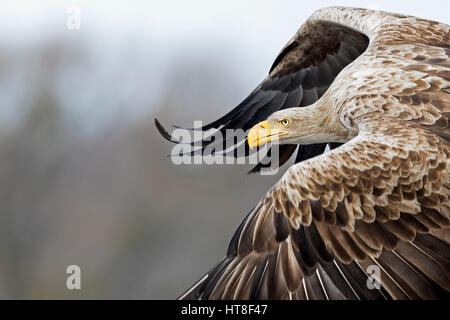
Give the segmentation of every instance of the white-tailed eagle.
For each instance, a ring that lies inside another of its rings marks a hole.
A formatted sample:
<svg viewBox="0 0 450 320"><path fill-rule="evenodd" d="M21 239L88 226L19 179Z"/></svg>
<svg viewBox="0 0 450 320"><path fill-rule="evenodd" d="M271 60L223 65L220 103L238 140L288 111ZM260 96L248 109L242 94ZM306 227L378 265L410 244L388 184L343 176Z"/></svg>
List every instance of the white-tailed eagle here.
<svg viewBox="0 0 450 320"><path fill-rule="evenodd" d="M235 109L202 129L249 129L248 144L252 148L274 140L280 145L280 164L286 162L297 149L296 161L258 203L241 224L232 239L226 257L180 298L189 299L433 299L448 296L450 289L450 199L450 27L445 24L409 16L364 9L334 7L317 10L302 26L277 57L267 78ZM381 288L368 285L370 266L375 266L380 272ZM169 133L156 121L157 127L164 136L170 139ZM332 151L323 153L327 143ZM258 165L253 171L260 171L264 165ZM204 147L212 142L204 141Z"/></svg>

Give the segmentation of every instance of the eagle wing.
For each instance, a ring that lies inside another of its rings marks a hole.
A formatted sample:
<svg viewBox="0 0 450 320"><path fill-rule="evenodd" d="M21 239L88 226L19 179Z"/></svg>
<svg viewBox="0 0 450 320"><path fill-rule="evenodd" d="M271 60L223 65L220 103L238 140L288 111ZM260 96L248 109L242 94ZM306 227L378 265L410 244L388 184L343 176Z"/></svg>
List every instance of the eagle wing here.
<svg viewBox="0 0 450 320"><path fill-rule="evenodd" d="M394 298L436 298L450 289L450 254L448 243L428 233L450 225L450 170L450 149L447 142L427 130L386 117L371 115L357 119L361 129L357 137L335 150L292 166L255 207L239 228L230 244L227 257L206 283L210 285L195 292L200 298L235 299L253 298L272 299L307 298L311 299L376 298L386 297L385 290ZM371 265L380 268L383 290L371 290L365 285Z"/></svg>
<svg viewBox="0 0 450 320"><path fill-rule="evenodd" d="M368 299L391 298L399 299L436 298L449 295L450 287L450 253L448 240L450 220L450 145L449 141L450 83L450 49L449 26L406 16L391 15L372 37L369 49L338 76L322 99L328 99L342 123L350 129L357 131L356 137L338 148L290 167L278 183L274 185L243 221L231 240L226 257L181 298L189 299ZM336 9L322 13L334 18L339 10L345 10L342 20L365 16L366 11ZM381 287L374 287L367 284L372 268L379 270Z"/></svg>
<svg viewBox="0 0 450 320"><path fill-rule="evenodd" d="M323 95L340 71L353 61L366 50L368 43L368 38L363 34L340 24L322 21L317 23L305 24L280 52L270 69L268 77L262 81L254 91L235 108L222 117L204 126L199 130L206 131L215 129L224 136L227 129L239 129L248 130L255 124L265 119L274 112L282 109L306 106L315 102ZM326 144L315 144L317 145L299 146L296 162L321 154L325 150ZM288 161L297 148L297 145L282 145L279 151L279 166ZM206 139L202 141L195 141L196 146L200 144L203 148L221 147L234 145L226 141L218 141ZM175 142L159 122L155 120L159 132L168 140ZM275 166L262 160L250 173L255 173L266 167ZM235 147L239 146L242 141L236 141ZM244 153L249 154L248 145Z"/></svg>

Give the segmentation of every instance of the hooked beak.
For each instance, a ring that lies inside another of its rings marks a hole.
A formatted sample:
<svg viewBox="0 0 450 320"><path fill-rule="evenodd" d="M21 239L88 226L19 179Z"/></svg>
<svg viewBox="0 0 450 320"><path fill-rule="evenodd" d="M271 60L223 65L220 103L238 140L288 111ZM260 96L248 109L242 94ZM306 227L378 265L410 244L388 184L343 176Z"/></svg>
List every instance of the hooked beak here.
<svg viewBox="0 0 450 320"><path fill-rule="evenodd" d="M284 131L277 129L271 129L268 121L262 121L251 128L248 135L248 143L251 149L257 146L262 145L276 139L280 136L285 135L289 133L288 131Z"/></svg>

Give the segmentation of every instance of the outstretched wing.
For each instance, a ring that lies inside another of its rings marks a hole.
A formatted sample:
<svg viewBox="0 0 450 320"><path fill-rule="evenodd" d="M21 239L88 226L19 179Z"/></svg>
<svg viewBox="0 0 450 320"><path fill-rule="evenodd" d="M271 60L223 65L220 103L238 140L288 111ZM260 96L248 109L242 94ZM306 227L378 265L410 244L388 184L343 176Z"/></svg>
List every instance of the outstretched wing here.
<svg viewBox="0 0 450 320"><path fill-rule="evenodd" d="M186 297L206 299L246 299L250 298L273 299L318 299L405 298L436 298L446 294L450 289L450 245L429 233L450 225L450 214L450 148L447 142L430 132L414 125L387 117L371 115L357 119L360 129L359 135L351 141L330 152L292 166L257 205L241 225L231 241L227 257ZM382 288L373 290L367 286L371 265L379 268Z"/></svg>
<svg viewBox="0 0 450 320"><path fill-rule="evenodd" d="M448 241L450 229L450 133L449 129L450 105L450 27L439 23L410 17L359 9L329 8L316 12L314 20L329 19L351 24L360 29L372 29L370 48L354 63L341 72L320 101L330 106L344 125L358 133L356 137L336 149L292 166L248 215L233 236L225 258L181 298L190 299L375 299L384 298L407 299L448 297L450 289L450 245ZM369 282L373 270L378 270L382 286L378 288Z"/></svg>
<svg viewBox="0 0 450 320"><path fill-rule="evenodd" d="M202 127L201 130L217 129L224 134L226 129L240 129L247 130L257 123L265 119L274 112L282 109L309 105L317 101L328 88L340 71L353 61L366 50L368 43L368 38L363 34L339 24L323 21L312 24L306 23L283 49L273 63L268 76L247 98L231 111L217 120ZM324 151L326 144L300 146L296 162L321 154ZM280 166L290 158L298 147L294 145L282 145L279 153L280 159L279 164ZM204 140L200 144L205 148L214 144L221 147L231 145L225 141ZM164 137L172 141L168 132L156 121L157 128ZM259 164L250 172L257 172L268 165ZM235 146L239 145L241 141L236 141ZM248 145L245 153L249 154Z"/></svg>

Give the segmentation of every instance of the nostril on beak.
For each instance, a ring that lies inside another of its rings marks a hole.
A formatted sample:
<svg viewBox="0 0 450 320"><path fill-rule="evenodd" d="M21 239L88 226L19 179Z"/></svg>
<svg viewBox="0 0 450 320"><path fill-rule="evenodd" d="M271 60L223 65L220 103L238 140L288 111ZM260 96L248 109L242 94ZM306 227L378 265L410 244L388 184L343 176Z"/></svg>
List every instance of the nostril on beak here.
<svg viewBox="0 0 450 320"><path fill-rule="evenodd" d="M260 121L259 128L262 129L267 129L268 127L268 122L266 121L262 121L261 123Z"/></svg>

